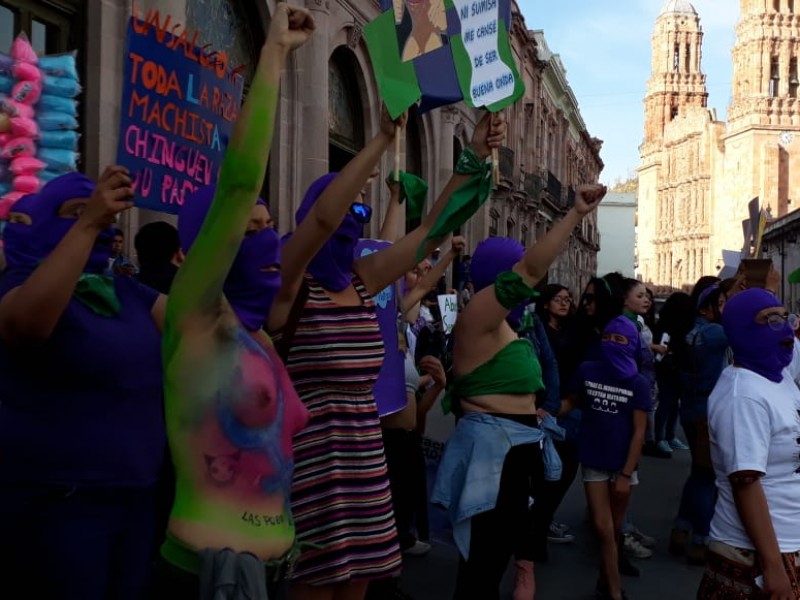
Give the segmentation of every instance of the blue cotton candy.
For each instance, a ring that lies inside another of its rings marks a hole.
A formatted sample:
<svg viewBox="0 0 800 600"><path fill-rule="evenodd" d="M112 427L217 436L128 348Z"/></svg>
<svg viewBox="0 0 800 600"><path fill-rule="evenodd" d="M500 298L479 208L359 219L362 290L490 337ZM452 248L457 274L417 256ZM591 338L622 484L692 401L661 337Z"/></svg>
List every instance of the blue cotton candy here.
<svg viewBox="0 0 800 600"><path fill-rule="evenodd" d="M80 94L82 88L76 80L68 77L57 77L46 75L43 82L43 93L66 98L74 98Z"/></svg>
<svg viewBox="0 0 800 600"><path fill-rule="evenodd" d="M46 183L64 174L49 169L45 169L47 170L40 171L37 175L42 182Z"/></svg>
<svg viewBox="0 0 800 600"><path fill-rule="evenodd" d="M38 103L38 110L47 111L56 111L75 116L77 116L77 103L72 99L62 97L49 94L42 94Z"/></svg>
<svg viewBox="0 0 800 600"><path fill-rule="evenodd" d="M69 78L78 81L78 76L76 66L75 52L71 53L43 56L39 58L38 66L45 75L64 78Z"/></svg>
<svg viewBox="0 0 800 600"><path fill-rule="evenodd" d="M0 182L0 197L1 197L8 193L12 191L12 185L8 183L4 183Z"/></svg>
<svg viewBox="0 0 800 600"><path fill-rule="evenodd" d="M52 131L75 130L78 128L78 122L74 115L59 112L49 111L40 111L36 115L36 121L41 131Z"/></svg>
<svg viewBox="0 0 800 600"><path fill-rule="evenodd" d="M0 93L6 94L10 94L15 83L13 78L0 72Z"/></svg>
<svg viewBox="0 0 800 600"><path fill-rule="evenodd" d="M39 146L43 148L61 149L73 151L77 150L78 138L78 132L66 130L60 131L40 131L40 136L38 142Z"/></svg>
<svg viewBox="0 0 800 600"><path fill-rule="evenodd" d="M7 75L11 75L14 62L15 62L13 58L6 54L0 52L0 74Z"/></svg>
<svg viewBox="0 0 800 600"><path fill-rule="evenodd" d="M77 164L77 153L73 151L61 149L46 148L42 147L37 153L37 157L48 165L47 170L59 172L61 175L62 173L76 170Z"/></svg>

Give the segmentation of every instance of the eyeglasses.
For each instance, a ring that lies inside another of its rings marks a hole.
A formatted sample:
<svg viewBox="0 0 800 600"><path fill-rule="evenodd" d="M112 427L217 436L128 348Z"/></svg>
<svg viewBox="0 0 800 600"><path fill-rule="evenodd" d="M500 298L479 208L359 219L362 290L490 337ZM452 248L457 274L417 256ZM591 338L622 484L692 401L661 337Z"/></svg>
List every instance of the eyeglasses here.
<svg viewBox="0 0 800 600"><path fill-rule="evenodd" d="M585 293L582 297L581 301L583 305L594 303L596 298L595 294L589 293Z"/></svg>
<svg viewBox="0 0 800 600"><path fill-rule="evenodd" d="M779 331L788 323L792 330L795 331L800 327L800 316L792 313L783 314L773 313L767 316L766 321L767 325L774 331Z"/></svg>
<svg viewBox="0 0 800 600"><path fill-rule="evenodd" d="M572 304L573 301L571 297L561 296L554 296L551 300L551 302L555 302L555 303L568 306Z"/></svg>
<svg viewBox="0 0 800 600"><path fill-rule="evenodd" d="M356 202L351 205L350 209L350 213L355 219L358 223L365 224L370 223L372 215L372 211L371 207L365 204Z"/></svg>

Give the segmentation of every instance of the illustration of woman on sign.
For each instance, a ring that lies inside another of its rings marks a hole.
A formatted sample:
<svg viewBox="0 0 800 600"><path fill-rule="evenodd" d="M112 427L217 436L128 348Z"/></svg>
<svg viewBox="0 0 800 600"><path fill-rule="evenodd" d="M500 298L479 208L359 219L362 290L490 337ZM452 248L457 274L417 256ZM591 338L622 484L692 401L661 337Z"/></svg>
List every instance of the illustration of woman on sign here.
<svg viewBox="0 0 800 600"><path fill-rule="evenodd" d="M447 44L447 21L444 0L393 0L395 19L403 62L408 62L422 55L438 49Z"/></svg>

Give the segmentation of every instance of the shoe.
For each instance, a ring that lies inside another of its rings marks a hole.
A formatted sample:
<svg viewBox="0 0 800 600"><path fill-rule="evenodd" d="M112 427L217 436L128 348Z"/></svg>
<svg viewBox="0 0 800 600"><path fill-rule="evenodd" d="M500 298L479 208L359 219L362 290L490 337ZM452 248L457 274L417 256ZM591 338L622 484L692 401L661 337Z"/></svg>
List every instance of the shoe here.
<svg viewBox="0 0 800 600"><path fill-rule="evenodd" d="M667 440L659 441L656 447L658 452L671 455L673 453L673 449L670 442L665 441Z"/></svg>
<svg viewBox="0 0 800 600"><path fill-rule="evenodd" d="M562 526L552 522L548 531L548 541L555 543L570 543L575 540L575 536Z"/></svg>
<svg viewBox="0 0 800 600"><path fill-rule="evenodd" d="M689 446L683 442L679 439L675 438L668 442L669 446L674 450L689 450Z"/></svg>
<svg viewBox="0 0 800 600"><path fill-rule="evenodd" d="M652 549L657 545L657 541L654 537L646 535L639 530L634 526L630 533L640 544L646 548Z"/></svg>
<svg viewBox="0 0 800 600"><path fill-rule="evenodd" d="M550 526L565 532L570 532L571 528L566 524L553 521Z"/></svg>
<svg viewBox="0 0 800 600"><path fill-rule="evenodd" d="M682 556L685 554L686 548L689 542L689 531L673 528L670 533L669 550L670 553L677 556Z"/></svg>
<svg viewBox="0 0 800 600"><path fill-rule="evenodd" d="M643 545L631 534L623 534L623 552L632 558L645 559L652 557L653 551Z"/></svg>
<svg viewBox="0 0 800 600"><path fill-rule="evenodd" d="M431 549L431 545L425 542L417 540L414 545L404 550L403 554L411 556L423 556L427 554Z"/></svg>
<svg viewBox="0 0 800 600"><path fill-rule="evenodd" d="M672 458L672 451L666 452L661 451L658 447L654 441L649 441L644 444L642 451L642 455L659 458Z"/></svg>
<svg viewBox="0 0 800 600"><path fill-rule="evenodd" d="M532 561L518 560L515 563L515 585L512 600L533 600L535 595L535 587L534 564Z"/></svg>
<svg viewBox="0 0 800 600"><path fill-rule="evenodd" d="M688 565L699 566L705 566L706 562L706 552L707 548L704 544L690 543L685 547L685 554Z"/></svg>
<svg viewBox="0 0 800 600"><path fill-rule="evenodd" d="M640 570L630 562L630 560L621 552L618 559L618 568L621 575L632 577L640 577Z"/></svg>

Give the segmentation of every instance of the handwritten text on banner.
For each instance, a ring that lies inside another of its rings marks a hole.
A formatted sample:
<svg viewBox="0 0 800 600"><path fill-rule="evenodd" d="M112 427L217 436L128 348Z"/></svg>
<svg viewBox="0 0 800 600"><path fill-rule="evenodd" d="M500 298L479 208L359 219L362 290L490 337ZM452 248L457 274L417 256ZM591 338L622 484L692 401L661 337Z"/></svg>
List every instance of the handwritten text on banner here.
<svg viewBox="0 0 800 600"><path fill-rule="evenodd" d="M232 74L225 54L197 47L197 33L191 36L185 28L179 36L167 32L168 18L161 27L158 18L139 20L134 17L129 22L126 41L124 84L122 98L120 133L117 160L119 164L128 167L134 179L137 207L177 214L186 195L203 186L215 183L227 143L240 110L243 86L242 77Z"/></svg>

